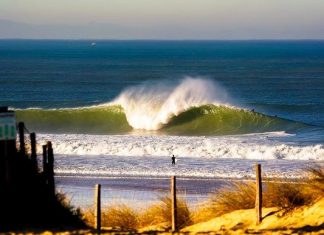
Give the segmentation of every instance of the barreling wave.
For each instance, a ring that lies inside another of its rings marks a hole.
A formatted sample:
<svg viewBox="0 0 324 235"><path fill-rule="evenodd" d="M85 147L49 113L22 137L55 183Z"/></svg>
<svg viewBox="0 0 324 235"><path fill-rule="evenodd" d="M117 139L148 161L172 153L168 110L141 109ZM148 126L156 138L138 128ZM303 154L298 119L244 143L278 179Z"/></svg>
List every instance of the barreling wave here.
<svg viewBox="0 0 324 235"><path fill-rule="evenodd" d="M23 120L29 128L36 130L43 133L66 133L99 134L121 134L128 133L134 130L141 130L166 134L185 135L215 135L240 134L275 131L294 131L306 126L300 123L262 114L233 106L225 90L213 82L205 79L195 78L187 78L175 84L165 82L161 84L144 84L128 88L124 91L112 102L95 106L80 108L45 109L29 109L16 111L18 120Z"/></svg>
<svg viewBox="0 0 324 235"><path fill-rule="evenodd" d="M259 113L243 109L239 109L224 106L206 105L198 107L194 107L170 119L168 123L164 125L163 130L169 133L192 135L218 135L237 134L258 133L278 131L294 132L307 126L305 124Z"/></svg>
<svg viewBox="0 0 324 235"><path fill-rule="evenodd" d="M163 124L158 130L154 130L154 132L166 134L187 135L215 135L240 134L275 131L284 131L293 132L307 125L304 124L275 117L251 111L223 106L217 106L209 104L198 107L193 107L181 113L170 118L167 123ZM50 110L36 109L16 110L18 120L24 120L29 128L44 133L66 133L111 134L119 134L128 133L135 129L128 122L125 112L121 106L113 105L114 106L81 108L75 109L55 109ZM151 130L145 130L151 132Z"/></svg>

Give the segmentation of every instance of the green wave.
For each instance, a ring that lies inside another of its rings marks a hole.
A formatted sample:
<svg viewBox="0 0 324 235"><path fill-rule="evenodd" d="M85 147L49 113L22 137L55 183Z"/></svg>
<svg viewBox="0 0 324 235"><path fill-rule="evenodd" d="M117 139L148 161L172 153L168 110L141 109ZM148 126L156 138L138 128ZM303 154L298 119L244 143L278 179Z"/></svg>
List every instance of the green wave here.
<svg viewBox="0 0 324 235"><path fill-rule="evenodd" d="M274 131L282 131L293 132L305 127L307 126L302 123L266 115L252 111L221 106L207 105L198 107L194 107L174 117L163 127L163 131L173 134L196 135L222 135L237 134L258 133Z"/></svg>
<svg viewBox="0 0 324 235"><path fill-rule="evenodd" d="M275 131L281 131L294 132L307 126L305 124L246 110L212 105L204 105L199 107L194 107L173 117L157 132L164 134L187 135L217 135L242 134ZM101 106L73 109L58 109L52 110L34 109L16 110L16 113L18 121L24 121L28 129L43 133L68 133L111 134L123 134L133 131L132 127L128 124L126 116L121 106Z"/></svg>
<svg viewBox="0 0 324 235"><path fill-rule="evenodd" d="M120 106L109 106L105 107L92 107L73 109L51 109L47 110L39 109L16 110L17 121L24 121L28 129L37 131L43 133L73 133L106 134L108 133L113 134L126 133L132 130L127 121L125 114Z"/></svg>

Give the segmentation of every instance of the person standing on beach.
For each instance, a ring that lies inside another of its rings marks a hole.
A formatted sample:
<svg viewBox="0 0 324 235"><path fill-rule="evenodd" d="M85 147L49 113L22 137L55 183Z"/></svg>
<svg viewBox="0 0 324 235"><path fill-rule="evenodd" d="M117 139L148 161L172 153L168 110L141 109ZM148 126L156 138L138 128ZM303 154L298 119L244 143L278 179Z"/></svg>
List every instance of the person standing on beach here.
<svg viewBox="0 0 324 235"><path fill-rule="evenodd" d="M171 158L172 160L172 165L175 165L175 156L173 154Z"/></svg>

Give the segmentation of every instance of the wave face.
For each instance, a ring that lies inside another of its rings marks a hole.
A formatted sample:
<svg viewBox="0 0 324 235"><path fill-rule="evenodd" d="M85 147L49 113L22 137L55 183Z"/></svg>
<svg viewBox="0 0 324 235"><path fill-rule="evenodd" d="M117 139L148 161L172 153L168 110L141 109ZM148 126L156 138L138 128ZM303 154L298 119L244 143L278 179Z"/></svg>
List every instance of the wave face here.
<svg viewBox="0 0 324 235"><path fill-rule="evenodd" d="M239 134L276 131L289 131L294 132L301 128L306 127L304 124L258 113L230 105L230 99L224 89L209 80L187 78L177 84L163 84L154 86L147 84L129 88L124 91L112 102L95 106L80 108L48 109L28 109L16 111L18 120L23 120L29 128L44 133L64 133L97 134L119 134L128 133L135 130L144 130L144 131L176 135L216 135Z"/></svg>
<svg viewBox="0 0 324 235"><path fill-rule="evenodd" d="M183 135L217 135L240 134L275 131L284 131L293 132L307 126L301 123L286 120L276 117L269 116L247 110L211 105L202 105L204 106L190 108L190 109L170 118L166 124L161 125L159 130L153 133L157 133ZM106 134L117 134L128 133L135 130L128 122L125 114L120 106L109 106L107 107L100 107L73 109L44 110L40 109L16 110L18 120L23 120L29 129L39 131L43 133L53 133Z"/></svg>
<svg viewBox="0 0 324 235"><path fill-rule="evenodd" d="M240 134L246 134L248 133L281 131L294 132L306 126L304 124L279 118L277 117L269 116L259 113L242 109L232 108L224 106L206 105L192 108L185 112L173 117L162 129L168 133L192 135L217 135Z"/></svg>
<svg viewBox="0 0 324 235"><path fill-rule="evenodd" d="M16 110L17 119L24 121L29 129L44 133L89 133L93 134L95 133L99 134L110 133L112 134L117 133L125 133L131 131L132 128L128 125L125 114L120 106L110 106L108 107L93 107L70 109L52 109L48 110L38 109Z"/></svg>

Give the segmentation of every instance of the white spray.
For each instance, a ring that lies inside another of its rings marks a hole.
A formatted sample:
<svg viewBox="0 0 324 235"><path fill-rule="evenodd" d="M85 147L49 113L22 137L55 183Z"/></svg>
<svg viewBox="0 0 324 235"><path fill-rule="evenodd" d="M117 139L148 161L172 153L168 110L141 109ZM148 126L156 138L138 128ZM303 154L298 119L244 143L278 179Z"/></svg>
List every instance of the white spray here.
<svg viewBox="0 0 324 235"><path fill-rule="evenodd" d="M113 102L113 104L117 104L122 106L125 112L129 124L135 129L155 130L160 129L162 125L167 123L170 118L192 107L200 106L205 104L224 105L229 105L227 93L218 85L216 83L206 79L186 77L186 78L176 85L168 85L162 84L153 86L146 84L129 88L122 92Z"/></svg>

